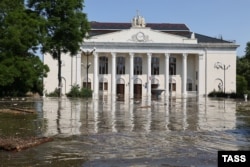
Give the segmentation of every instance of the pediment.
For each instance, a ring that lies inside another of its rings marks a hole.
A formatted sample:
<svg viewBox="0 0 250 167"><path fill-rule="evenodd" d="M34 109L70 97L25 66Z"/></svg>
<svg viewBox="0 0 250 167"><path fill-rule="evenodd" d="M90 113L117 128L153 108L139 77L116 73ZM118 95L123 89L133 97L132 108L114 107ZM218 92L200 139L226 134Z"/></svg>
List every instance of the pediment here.
<svg viewBox="0 0 250 167"><path fill-rule="evenodd" d="M85 40L85 42L111 42L136 43L191 43L196 44L197 40L194 38L189 38L181 36L171 34L155 30L153 30L149 28L130 28L132 29L123 30L115 32L99 35L93 36L90 38Z"/></svg>

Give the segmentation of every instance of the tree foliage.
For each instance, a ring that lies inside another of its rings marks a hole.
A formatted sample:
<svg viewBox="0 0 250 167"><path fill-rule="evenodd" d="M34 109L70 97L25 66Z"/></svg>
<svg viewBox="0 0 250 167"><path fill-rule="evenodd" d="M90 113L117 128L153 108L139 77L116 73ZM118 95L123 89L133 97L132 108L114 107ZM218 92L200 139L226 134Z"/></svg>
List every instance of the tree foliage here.
<svg viewBox="0 0 250 167"><path fill-rule="evenodd" d="M245 56L249 61L250 59L250 42L247 42L247 45L245 51Z"/></svg>
<svg viewBox="0 0 250 167"><path fill-rule="evenodd" d="M86 15L83 11L83 6L84 0L49 0L51 1L45 0L28 0L28 6L35 12L41 16L46 20L46 34L42 45L42 52L49 52L54 58L58 60L58 79L59 97L61 94L61 53L69 52L72 56L77 54L79 50L80 45L88 30L89 30L89 26Z"/></svg>
<svg viewBox="0 0 250 167"><path fill-rule="evenodd" d="M245 56L237 58L237 93L243 93L250 89L250 42L248 42L246 46L246 49Z"/></svg>
<svg viewBox="0 0 250 167"><path fill-rule="evenodd" d="M48 67L43 64L40 59L36 56L39 44L41 43L43 35L44 20L35 13L25 8L24 4L24 0L15 0L11 1L7 0L1 0L0 3L0 70L0 96L12 96L16 95L23 96L29 91L42 93L43 86L42 85L42 77L44 77L48 71Z"/></svg>

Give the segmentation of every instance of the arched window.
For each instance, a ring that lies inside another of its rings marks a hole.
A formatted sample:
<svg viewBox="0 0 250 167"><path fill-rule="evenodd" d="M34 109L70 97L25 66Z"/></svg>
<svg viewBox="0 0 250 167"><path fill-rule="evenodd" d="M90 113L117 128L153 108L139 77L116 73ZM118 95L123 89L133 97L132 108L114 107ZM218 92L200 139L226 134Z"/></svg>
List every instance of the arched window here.
<svg viewBox="0 0 250 167"><path fill-rule="evenodd" d="M117 57L116 62L117 60L117 74L121 74L119 75L124 74L125 74L125 57Z"/></svg>
<svg viewBox="0 0 250 167"><path fill-rule="evenodd" d="M141 75L142 73L142 58L140 57L134 57L134 75Z"/></svg>
<svg viewBox="0 0 250 167"><path fill-rule="evenodd" d="M152 57L151 64L151 75L159 75L159 58L157 57Z"/></svg>
<svg viewBox="0 0 250 167"><path fill-rule="evenodd" d="M103 57L99 57L99 74L108 74L108 58L104 56Z"/></svg>

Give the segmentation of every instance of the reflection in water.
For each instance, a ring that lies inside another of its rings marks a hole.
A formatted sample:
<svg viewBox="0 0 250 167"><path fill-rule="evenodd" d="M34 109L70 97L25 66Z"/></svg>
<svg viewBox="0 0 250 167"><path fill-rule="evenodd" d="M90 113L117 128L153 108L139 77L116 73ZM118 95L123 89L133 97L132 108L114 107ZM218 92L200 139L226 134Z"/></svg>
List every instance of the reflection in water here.
<svg viewBox="0 0 250 167"><path fill-rule="evenodd" d="M45 99L44 101L43 108L44 118L47 122L47 127L46 131L44 135L48 136L52 136L57 134L72 135L80 134L80 129L82 122L80 121L81 107L81 102L79 101L71 101L63 98L59 100L57 99Z"/></svg>
<svg viewBox="0 0 250 167"><path fill-rule="evenodd" d="M140 101L135 101L131 99L123 102L108 97L99 100L85 99L68 99L64 98L60 100L51 98L46 99L42 102L36 102L36 107L39 114L37 118L29 118L29 126L33 120L36 126L32 126L33 132L37 132L34 127L42 127L38 134L46 136L54 136L55 141L14 155L8 153L0 152L0 164L7 166L13 166L22 162L23 166L29 166L35 163L38 165L69 166L109 166L113 165L126 166L216 166L217 162L217 150L227 150L250 149L250 140L249 131L250 121L242 118L243 113L236 113L236 102L230 99L222 100L217 100L206 98L168 98L155 101L147 98ZM0 122L9 121L13 119L4 117L0 117ZM249 118L250 114L245 113L244 118ZM0 134L6 131L0 129ZM0 128L5 127L1 123Z"/></svg>
<svg viewBox="0 0 250 167"><path fill-rule="evenodd" d="M199 98L197 103L197 98L185 98L181 99L171 99L167 105L164 101L152 101L148 99L145 101L140 103L136 103L132 100L125 102L116 102L112 99L107 99L106 101L90 100L86 101L76 100L69 100L65 99L59 100L55 99L45 100L43 106L44 117L47 121L47 127L46 135L51 136L58 134L71 135L90 133L121 132L125 131L144 132L150 133L150 131L182 131L189 130L193 131L204 130L212 131L217 130L234 129L236 125L236 115L235 117L236 103L233 101L225 101L211 100L204 98Z"/></svg>

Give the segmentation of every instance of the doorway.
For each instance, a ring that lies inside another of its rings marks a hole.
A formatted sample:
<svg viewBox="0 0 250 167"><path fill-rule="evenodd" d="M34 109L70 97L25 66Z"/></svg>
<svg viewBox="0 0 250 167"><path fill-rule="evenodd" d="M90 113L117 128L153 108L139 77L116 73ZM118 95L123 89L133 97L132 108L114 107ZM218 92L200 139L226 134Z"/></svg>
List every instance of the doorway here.
<svg viewBox="0 0 250 167"><path fill-rule="evenodd" d="M136 99L140 99L142 96L142 84L134 84L134 98Z"/></svg>
<svg viewBox="0 0 250 167"><path fill-rule="evenodd" d="M117 84L116 91L118 99L116 100L124 100L125 88L125 84Z"/></svg>

